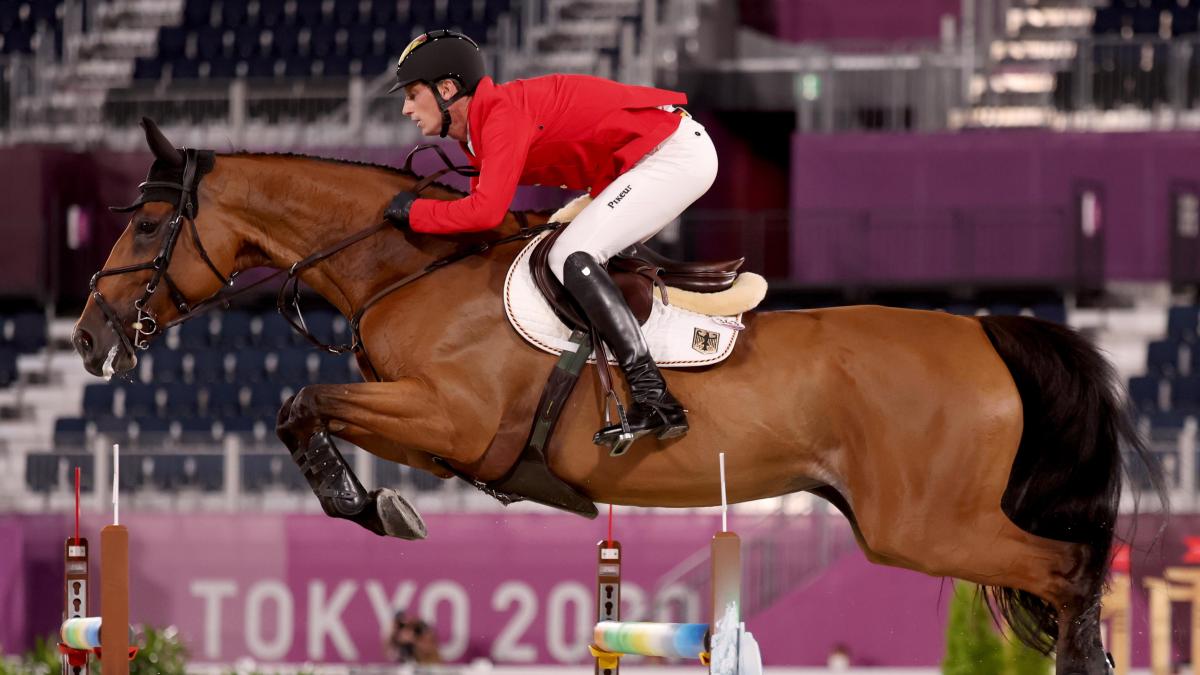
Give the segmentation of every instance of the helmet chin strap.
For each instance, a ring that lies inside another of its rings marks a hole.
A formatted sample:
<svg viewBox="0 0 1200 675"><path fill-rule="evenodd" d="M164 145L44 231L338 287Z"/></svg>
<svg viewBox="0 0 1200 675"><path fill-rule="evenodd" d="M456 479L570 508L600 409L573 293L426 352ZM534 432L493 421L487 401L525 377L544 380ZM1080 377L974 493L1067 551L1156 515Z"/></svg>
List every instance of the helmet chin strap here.
<svg viewBox="0 0 1200 675"><path fill-rule="evenodd" d="M451 118L449 110L450 106L458 100L465 97L467 92L460 90L447 100L443 98L436 86L430 86L431 90L442 116L442 122L441 129L439 134L440 138L447 138L451 123Z"/></svg>

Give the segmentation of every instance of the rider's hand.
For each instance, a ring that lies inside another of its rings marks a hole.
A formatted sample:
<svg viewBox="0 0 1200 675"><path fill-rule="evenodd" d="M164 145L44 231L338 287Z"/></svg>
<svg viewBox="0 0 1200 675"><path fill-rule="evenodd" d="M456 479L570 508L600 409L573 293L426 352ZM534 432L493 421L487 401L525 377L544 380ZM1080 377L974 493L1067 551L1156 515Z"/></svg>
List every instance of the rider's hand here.
<svg viewBox="0 0 1200 675"><path fill-rule="evenodd" d="M404 229L408 227L409 223L409 213L412 203L417 199L417 195L411 192L404 191L395 195L388 206L384 214L384 218L389 221L398 229Z"/></svg>

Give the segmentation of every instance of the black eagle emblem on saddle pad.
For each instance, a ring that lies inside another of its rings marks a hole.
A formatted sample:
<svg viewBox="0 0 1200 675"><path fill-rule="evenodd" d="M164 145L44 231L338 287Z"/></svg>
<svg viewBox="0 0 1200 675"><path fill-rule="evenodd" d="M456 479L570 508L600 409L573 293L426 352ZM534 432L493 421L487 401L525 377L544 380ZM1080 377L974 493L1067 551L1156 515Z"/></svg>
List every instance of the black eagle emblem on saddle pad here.
<svg viewBox="0 0 1200 675"><path fill-rule="evenodd" d="M719 341L719 333L695 327L692 344L692 348L696 351L702 354L716 354Z"/></svg>

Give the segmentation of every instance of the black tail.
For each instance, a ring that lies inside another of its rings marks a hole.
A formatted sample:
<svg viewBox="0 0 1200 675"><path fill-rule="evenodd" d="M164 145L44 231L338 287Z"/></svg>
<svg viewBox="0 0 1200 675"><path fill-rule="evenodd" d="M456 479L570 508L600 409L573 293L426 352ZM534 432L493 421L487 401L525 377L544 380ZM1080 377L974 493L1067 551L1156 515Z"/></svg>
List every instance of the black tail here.
<svg viewBox="0 0 1200 675"><path fill-rule="evenodd" d="M1088 597L1100 598L1107 575L1121 489L1121 447L1126 447L1145 465L1158 494L1166 502L1162 483L1133 424L1121 394L1124 390L1109 363L1089 341L1068 327L1027 317L991 316L979 318L985 332L1009 370L1021 396L1024 414L1024 430L1001 506L1012 522L1030 533L1050 539L1085 544L1089 553L1082 576L1089 581ZM987 588L989 599L1023 643L1048 655L1058 638L1057 610L1033 593L1007 588Z"/></svg>

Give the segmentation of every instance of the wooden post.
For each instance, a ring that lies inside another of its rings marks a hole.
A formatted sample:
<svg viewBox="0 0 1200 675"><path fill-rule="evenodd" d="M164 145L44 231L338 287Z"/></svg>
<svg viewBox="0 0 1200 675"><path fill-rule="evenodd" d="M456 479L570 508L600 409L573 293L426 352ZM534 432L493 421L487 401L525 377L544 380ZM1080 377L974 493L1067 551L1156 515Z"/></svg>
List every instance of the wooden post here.
<svg viewBox="0 0 1200 675"><path fill-rule="evenodd" d="M129 675L129 630L130 622L129 599L129 585L128 530L122 525L107 525L101 531L101 643L102 647L101 662L104 675Z"/></svg>

